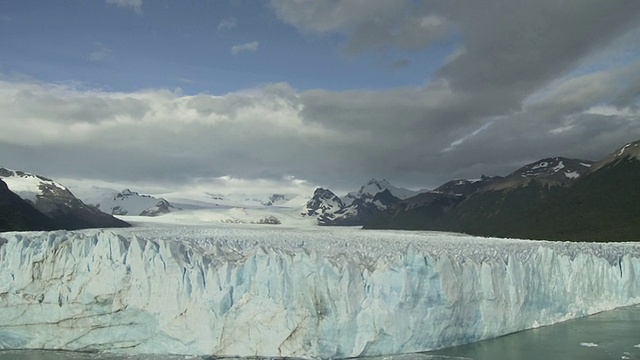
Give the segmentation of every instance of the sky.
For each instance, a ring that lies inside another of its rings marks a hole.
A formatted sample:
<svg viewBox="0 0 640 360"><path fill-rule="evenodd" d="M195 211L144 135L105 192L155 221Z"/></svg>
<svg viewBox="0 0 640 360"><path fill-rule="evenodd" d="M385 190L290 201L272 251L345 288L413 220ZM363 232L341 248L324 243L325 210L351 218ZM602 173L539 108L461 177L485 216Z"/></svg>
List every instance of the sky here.
<svg viewBox="0 0 640 360"><path fill-rule="evenodd" d="M514 0L277 0L265 1L243 0L0 0L0 166L36 173L56 179L90 180L137 186L136 190L194 187L307 190L321 185L337 192L355 190L371 178L386 179L397 186L418 189L433 188L453 178L478 178L482 175L506 175L521 166L545 157L558 156L597 160L626 143L640 139L640 2L636 0L539 0L535 2Z"/></svg>

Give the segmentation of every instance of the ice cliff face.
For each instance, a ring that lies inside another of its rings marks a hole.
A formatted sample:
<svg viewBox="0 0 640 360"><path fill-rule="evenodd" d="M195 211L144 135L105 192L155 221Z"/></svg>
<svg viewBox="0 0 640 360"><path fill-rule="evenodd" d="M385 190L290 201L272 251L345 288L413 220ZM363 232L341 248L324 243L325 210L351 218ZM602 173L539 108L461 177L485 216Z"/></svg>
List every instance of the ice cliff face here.
<svg viewBox="0 0 640 360"><path fill-rule="evenodd" d="M192 227L179 229L129 229L39 233L5 233L0 235L0 349L41 349L98 350L115 352L242 356L343 357L414 352L465 343L640 302L640 244L616 244L556 243L484 239L440 233L412 233L325 229L294 230L266 228L258 230L231 228L210 229Z"/></svg>

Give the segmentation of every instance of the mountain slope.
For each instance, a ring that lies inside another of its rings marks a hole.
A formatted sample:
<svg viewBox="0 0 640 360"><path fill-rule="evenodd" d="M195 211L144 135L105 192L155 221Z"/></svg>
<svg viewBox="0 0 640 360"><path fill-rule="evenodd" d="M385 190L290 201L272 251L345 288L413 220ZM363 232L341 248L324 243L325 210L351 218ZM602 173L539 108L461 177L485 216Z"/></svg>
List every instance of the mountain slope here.
<svg viewBox="0 0 640 360"><path fill-rule="evenodd" d="M504 235L542 239L559 239L589 241L640 241L640 184L638 176L640 172L640 158L627 156L614 162L609 162L586 175L569 188L529 211L523 212L519 218L514 219L513 228L504 230Z"/></svg>
<svg viewBox="0 0 640 360"><path fill-rule="evenodd" d="M542 159L524 166L505 177L498 180L489 185L482 188L483 191L508 190L528 185L531 181L535 180L538 184L545 186L564 186L568 185L581 176L589 171L592 166L593 162L588 160L574 159L559 157Z"/></svg>
<svg viewBox="0 0 640 360"><path fill-rule="evenodd" d="M48 230L56 229L53 221L38 211L16 194L10 191L6 184L0 179L0 231L25 231Z"/></svg>
<svg viewBox="0 0 640 360"><path fill-rule="evenodd" d="M405 200L367 224L366 228L420 229L463 232L475 235L555 240L592 241L619 241L640 240L640 185L637 180L640 173L640 142L628 144L597 163L577 159L555 158L544 159L526 166L505 177L480 186L468 196L460 195L459 202L446 193L429 193Z"/></svg>
<svg viewBox="0 0 640 360"><path fill-rule="evenodd" d="M52 220L56 229L65 229L69 230L102 227L129 227L129 224L110 215L102 212L93 206L88 206L78 199L64 186L48 178L20 171L16 171L0 168L0 177L7 185L10 191L14 192L40 212Z"/></svg>
<svg viewBox="0 0 640 360"><path fill-rule="evenodd" d="M415 230L419 229L442 230L446 230L446 227L441 223L444 216L458 205L469 196L488 184L501 179L498 177L490 177L482 176L481 179L473 180L460 179L452 180L431 191L425 192L401 201L399 201L384 212L375 215L369 222L365 223L365 228L376 228L383 229L387 228L400 229L410 229Z"/></svg>

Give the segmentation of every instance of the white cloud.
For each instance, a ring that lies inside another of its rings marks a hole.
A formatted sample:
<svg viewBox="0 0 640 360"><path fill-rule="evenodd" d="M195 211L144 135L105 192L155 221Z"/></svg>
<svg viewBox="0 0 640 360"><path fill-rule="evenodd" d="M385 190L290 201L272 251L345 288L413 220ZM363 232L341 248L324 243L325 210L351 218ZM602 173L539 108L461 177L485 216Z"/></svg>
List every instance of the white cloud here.
<svg viewBox="0 0 640 360"><path fill-rule="evenodd" d="M95 45L95 49L88 56L89 60L98 62L103 61L107 59L112 56L113 52L113 51L100 42L96 42Z"/></svg>
<svg viewBox="0 0 640 360"><path fill-rule="evenodd" d="M231 29L236 27L237 25L237 19L234 17L228 17L230 18L223 19L218 23L217 28L218 30Z"/></svg>
<svg viewBox="0 0 640 360"><path fill-rule="evenodd" d="M234 55L245 52L255 52L258 50L259 44L257 41L252 41L254 42L249 42L242 44L235 45L231 47L231 53Z"/></svg>
<svg viewBox="0 0 640 360"><path fill-rule="evenodd" d="M106 3L112 5L123 8L129 8L134 11L138 14L140 15L142 14L142 10L143 0L106 0Z"/></svg>
<svg viewBox="0 0 640 360"><path fill-rule="evenodd" d="M640 110L636 109L635 111L630 108L632 107L626 107L620 108L615 106L607 105L597 105L585 111L586 114L591 114L607 116L612 116L626 118L634 117L638 117Z"/></svg>
<svg viewBox="0 0 640 360"><path fill-rule="evenodd" d="M449 146L442 150L442 152L450 152L456 147L460 145L482 132L486 130L494 124L494 121L489 121L483 125L479 128L475 130L471 133L460 138L452 142Z"/></svg>

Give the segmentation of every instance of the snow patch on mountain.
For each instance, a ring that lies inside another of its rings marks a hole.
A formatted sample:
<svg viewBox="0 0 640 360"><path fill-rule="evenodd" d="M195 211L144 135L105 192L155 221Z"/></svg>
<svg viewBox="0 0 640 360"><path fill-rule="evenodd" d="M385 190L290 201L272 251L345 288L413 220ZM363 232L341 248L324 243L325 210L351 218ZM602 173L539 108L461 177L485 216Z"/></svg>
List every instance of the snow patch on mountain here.
<svg viewBox="0 0 640 360"><path fill-rule="evenodd" d="M571 179L575 179L579 177L581 175L578 172L574 171L570 172L565 172L564 174L567 178Z"/></svg>

